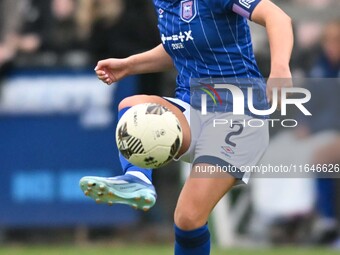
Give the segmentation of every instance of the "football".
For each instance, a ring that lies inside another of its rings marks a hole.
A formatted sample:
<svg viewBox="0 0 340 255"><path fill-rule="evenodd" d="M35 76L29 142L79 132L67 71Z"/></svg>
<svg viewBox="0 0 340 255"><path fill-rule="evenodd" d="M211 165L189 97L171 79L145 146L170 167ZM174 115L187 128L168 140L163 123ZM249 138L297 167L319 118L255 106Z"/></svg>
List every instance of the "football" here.
<svg viewBox="0 0 340 255"><path fill-rule="evenodd" d="M179 152L182 142L182 129L176 116L168 109L161 105L152 103L145 103L136 105L127 110L118 122L116 130L116 140L117 146L122 155L131 163L142 168L158 168L163 166L172 160Z"/></svg>

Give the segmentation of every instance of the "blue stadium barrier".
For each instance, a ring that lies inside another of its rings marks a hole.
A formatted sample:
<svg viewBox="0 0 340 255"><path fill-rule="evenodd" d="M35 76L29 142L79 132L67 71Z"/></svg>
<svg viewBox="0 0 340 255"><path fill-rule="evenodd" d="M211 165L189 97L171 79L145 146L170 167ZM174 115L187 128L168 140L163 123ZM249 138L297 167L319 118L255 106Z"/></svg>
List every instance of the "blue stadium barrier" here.
<svg viewBox="0 0 340 255"><path fill-rule="evenodd" d="M25 72L13 75L4 83L0 109L0 178L1 182L0 203L0 227L63 227L80 225L97 226L119 226L135 223L139 218L138 212L126 206L118 205L110 207L106 205L98 205L83 195L78 185L79 179L85 175L111 176L119 174L121 170L115 144L115 128L118 102L123 98L136 93L137 87L137 77L130 77L111 87L101 84L92 73L84 72L79 73L65 72Z"/></svg>

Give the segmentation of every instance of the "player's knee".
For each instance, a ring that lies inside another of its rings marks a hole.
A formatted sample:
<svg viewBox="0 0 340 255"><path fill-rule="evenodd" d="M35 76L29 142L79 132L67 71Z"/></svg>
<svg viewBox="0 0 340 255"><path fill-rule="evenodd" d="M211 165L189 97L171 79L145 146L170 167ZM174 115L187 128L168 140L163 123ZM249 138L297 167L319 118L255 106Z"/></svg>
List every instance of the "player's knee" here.
<svg viewBox="0 0 340 255"><path fill-rule="evenodd" d="M177 227L178 227L183 230L193 230L198 228L204 225L207 221L206 217L204 217L196 210L188 210L178 209L176 208L174 216L174 221Z"/></svg>
<svg viewBox="0 0 340 255"><path fill-rule="evenodd" d="M148 96L146 95L136 95L128 97L125 98L119 103L118 108L120 110L124 108L129 107L142 103L147 102Z"/></svg>
<svg viewBox="0 0 340 255"><path fill-rule="evenodd" d="M135 95L133 96L132 96L125 98L119 103L118 108L120 110L124 108L133 106L138 104L149 103L159 103L160 99L162 99L158 96L142 95Z"/></svg>

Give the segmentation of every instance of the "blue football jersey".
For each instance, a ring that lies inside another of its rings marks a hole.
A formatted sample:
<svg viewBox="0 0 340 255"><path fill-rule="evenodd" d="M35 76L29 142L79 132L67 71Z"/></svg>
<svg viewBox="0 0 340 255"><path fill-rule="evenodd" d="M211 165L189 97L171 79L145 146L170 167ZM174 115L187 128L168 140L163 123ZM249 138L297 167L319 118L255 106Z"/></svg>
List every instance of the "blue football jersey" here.
<svg viewBox="0 0 340 255"><path fill-rule="evenodd" d="M172 59L178 72L176 92L176 97L192 105L199 101L199 97L195 98L190 93L191 81L209 78L232 81L244 90L245 100L247 100L247 87L252 86L254 106L257 109L267 109L265 85L256 63L253 51L250 32L247 19L251 19L251 13L261 0L153 0L158 16L158 26L163 46ZM220 105L212 104L214 111L232 111L232 97L228 91L219 91L219 96L223 101ZM239 79L247 79L251 82L238 82ZM248 109L244 110L249 113Z"/></svg>

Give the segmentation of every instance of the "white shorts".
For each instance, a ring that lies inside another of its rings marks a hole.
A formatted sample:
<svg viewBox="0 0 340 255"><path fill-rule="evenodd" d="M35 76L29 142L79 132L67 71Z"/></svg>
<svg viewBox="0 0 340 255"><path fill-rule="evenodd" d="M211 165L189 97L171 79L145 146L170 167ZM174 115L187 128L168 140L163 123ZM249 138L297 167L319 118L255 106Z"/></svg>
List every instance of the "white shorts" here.
<svg viewBox="0 0 340 255"><path fill-rule="evenodd" d="M222 113L221 112L209 113L208 111L207 115L202 115L200 111L193 108L187 103L181 100L173 98L165 97L165 99L169 101L181 109L187 120L190 126L191 132L191 143L189 148L179 159L193 164L192 175L199 177L205 177L209 176L214 177L219 176L227 172L240 181L248 183L250 176L250 172L246 172L241 169L248 169L244 166L253 166L257 164L263 155L269 143L269 133L267 120L263 119L259 119L246 115L234 115L230 112ZM207 164L217 166L214 168L199 168L198 164Z"/></svg>

